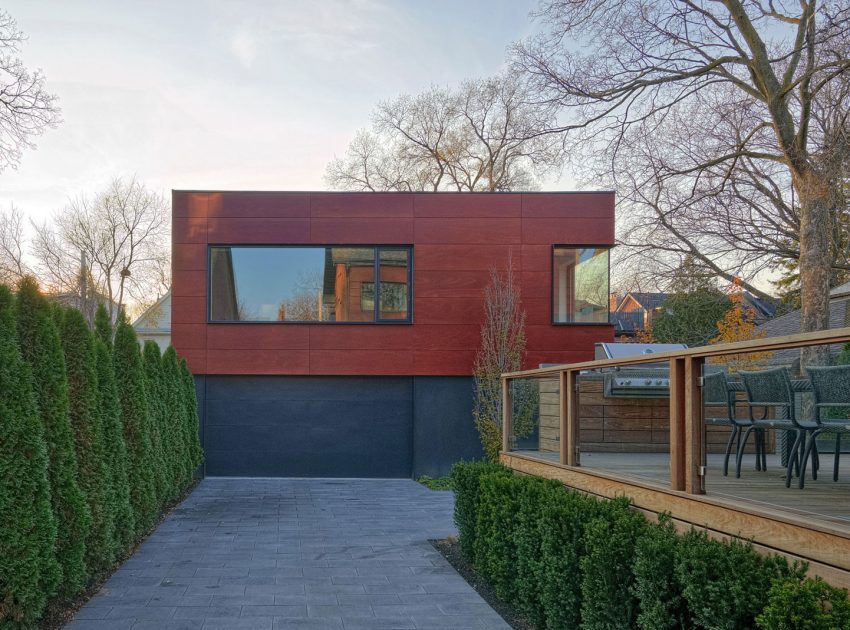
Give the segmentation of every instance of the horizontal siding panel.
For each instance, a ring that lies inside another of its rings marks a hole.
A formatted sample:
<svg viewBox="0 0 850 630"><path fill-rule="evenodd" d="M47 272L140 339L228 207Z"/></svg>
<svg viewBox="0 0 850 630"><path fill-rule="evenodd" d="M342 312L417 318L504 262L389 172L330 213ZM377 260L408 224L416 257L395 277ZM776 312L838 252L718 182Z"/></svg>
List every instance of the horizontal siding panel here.
<svg viewBox="0 0 850 630"><path fill-rule="evenodd" d="M414 338L414 326L402 324L398 325L389 325L366 324L362 325L319 325L311 327L309 333L309 345L314 350L397 350L406 351L411 348Z"/></svg>
<svg viewBox="0 0 850 630"><path fill-rule="evenodd" d="M598 342L609 342L613 340L613 327L608 326L532 325L526 325L526 331L527 349L532 350L577 350L591 348Z"/></svg>
<svg viewBox="0 0 850 630"><path fill-rule="evenodd" d="M207 266L207 245L194 243L176 243L172 255L172 266L175 271L194 270L205 270Z"/></svg>
<svg viewBox="0 0 850 630"><path fill-rule="evenodd" d="M172 216L180 218L205 218L207 215L211 193L197 192L172 191Z"/></svg>
<svg viewBox="0 0 850 630"><path fill-rule="evenodd" d="M539 244L537 245L523 244L521 251L521 271L540 272L551 272L552 260L552 246L549 244Z"/></svg>
<svg viewBox="0 0 850 630"><path fill-rule="evenodd" d="M397 193L367 194L356 193L312 193L310 199L310 216L316 218L413 218L414 199L412 195Z"/></svg>
<svg viewBox="0 0 850 630"><path fill-rule="evenodd" d="M414 374L419 376L438 375L472 376L476 350L432 350L422 349L414 351Z"/></svg>
<svg viewBox="0 0 850 630"><path fill-rule="evenodd" d="M586 192L584 193L556 194L531 194L523 195L522 212L523 218L590 218L605 221L614 220L615 197L613 192L604 192L600 193Z"/></svg>
<svg viewBox="0 0 850 630"><path fill-rule="evenodd" d="M522 299L529 298L549 298L552 292L551 279L551 275L549 271L523 271L519 273L520 285L520 295Z"/></svg>
<svg viewBox="0 0 850 630"><path fill-rule="evenodd" d="M310 374L315 375L410 375L413 359L413 350L310 350Z"/></svg>
<svg viewBox="0 0 850 630"><path fill-rule="evenodd" d="M413 220L409 218L378 218L366 220L354 218L311 218L310 238L313 243L322 244L409 244L413 243Z"/></svg>
<svg viewBox="0 0 850 630"><path fill-rule="evenodd" d="M172 295L179 296L205 296L207 291L207 273L205 269L203 270L177 270L173 271L172 284Z"/></svg>
<svg viewBox="0 0 850 630"><path fill-rule="evenodd" d="M449 244L416 244L414 250L414 269L418 271L444 271L453 272L457 270L472 271L490 271L494 266L500 269L506 268L509 257L512 253L515 261L520 255L520 247L516 245L510 246L485 244L467 245Z"/></svg>
<svg viewBox="0 0 850 630"><path fill-rule="evenodd" d="M439 325L419 324L414 327L414 348L419 349L448 350L476 350L480 344L480 326L473 324L443 324Z"/></svg>
<svg viewBox="0 0 850 630"><path fill-rule="evenodd" d="M310 221L306 218L211 218L208 222L207 236L210 243L249 244L297 244L310 242Z"/></svg>
<svg viewBox="0 0 850 630"><path fill-rule="evenodd" d="M198 324L206 322L206 300L204 297L172 296L172 325L179 324Z"/></svg>
<svg viewBox="0 0 850 630"><path fill-rule="evenodd" d="M307 326L284 324L210 324L208 327L207 342L209 349L241 349L249 352L257 349L274 350L309 349L309 331Z"/></svg>
<svg viewBox="0 0 850 630"><path fill-rule="evenodd" d="M614 222L610 220L601 220L577 218L531 218L522 220L522 242L526 244L614 244Z"/></svg>
<svg viewBox="0 0 850 630"><path fill-rule="evenodd" d="M221 194L221 202L210 206L209 217L234 218L309 218L309 193L246 192L229 192Z"/></svg>
<svg viewBox="0 0 850 630"><path fill-rule="evenodd" d="M172 344L177 348L189 350L203 350L206 346L206 325L202 323L193 324L183 323L172 325L171 338Z"/></svg>
<svg viewBox="0 0 850 630"><path fill-rule="evenodd" d="M190 371L194 374L206 374L206 350L188 349L181 349L179 346L175 345L175 349L180 358L185 358Z"/></svg>
<svg viewBox="0 0 850 630"><path fill-rule="evenodd" d="M174 218L172 221L172 243L207 243L207 221L205 217L199 217L197 218Z"/></svg>
<svg viewBox="0 0 850 630"><path fill-rule="evenodd" d="M482 299L470 298L416 298L414 307L416 322L415 326L420 326L426 324L457 324L462 323L477 324L484 319Z"/></svg>
<svg viewBox="0 0 850 630"><path fill-rule="evenodd" d="M414 196L414 213L416 217L471 218L520 217L522 210L522 194L467 193L448 197L440 193L419 193Z"/></svg>
<svg viewBox="0 0 850 630"><path fill-rule="evenodd" d="M426 244L475 244L484 243L519 244L521 237L521 218L482 218L473 220L453 218L417 218L415 222L415 242Z"/></svg>
<svg viewBox="0 0 850 630"><path fill-rule="evenodd" d="M416 296L424 298L439 298L468 297L483 298L484 290L490 279L490 272L482 270L473 271L465 270L460 270L448 272L444 271L419 270L414 260L415 274L414 283Z"/></svg>
<svg viewBox="0 0 850 630"><path fill-rule="evenodd" d="M216 349L210 348L207 352L207 374L281 375L288 374L309 374L309 350L291 350L257 349L249 351L242 349Z"/></svg>

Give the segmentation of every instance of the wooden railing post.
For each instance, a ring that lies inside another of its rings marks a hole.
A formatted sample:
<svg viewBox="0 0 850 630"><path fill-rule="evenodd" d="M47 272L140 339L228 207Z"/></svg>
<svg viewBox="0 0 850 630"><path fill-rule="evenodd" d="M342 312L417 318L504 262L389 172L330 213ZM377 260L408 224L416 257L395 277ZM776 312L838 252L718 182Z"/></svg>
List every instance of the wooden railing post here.
<svg viewBox="0 0 850 630"><path fill-rule="evenodd" d="M703 454L704 428L703 408L700 381L705 360L703 357L687 357L685 361L684 378L685 383L684 392L684 423L686 448L685 453L685 491L692 494L704 494L705 490L703 473L705 464Z"/></svg>
<svg viewBox="0 0 850 630"><path fill-rule="evenodd" d="M512 422L512 397L510 387L510 379L502 377L502 450L507 453L511 450Z"/></svg>
<svg viewBox="0 0 850 630"><path fill-rule="evenodd" d="M685 470L686 466L685 453L687 447L685 431L685 360L681 358L672 358L669 362L669 388L670 392L669 415L670 463L670 474L671 486L673 490L681 491L685 489Z"/></svg>
<svg viewBox="0 0 850 630"><path fill-rule="evenodd" d="M579 466L578 440L579 432L578 401L580 396L577 387L578 370L562 370L560 374L559 394L560 408L560 462L565 465L574 466Z"/></svg>

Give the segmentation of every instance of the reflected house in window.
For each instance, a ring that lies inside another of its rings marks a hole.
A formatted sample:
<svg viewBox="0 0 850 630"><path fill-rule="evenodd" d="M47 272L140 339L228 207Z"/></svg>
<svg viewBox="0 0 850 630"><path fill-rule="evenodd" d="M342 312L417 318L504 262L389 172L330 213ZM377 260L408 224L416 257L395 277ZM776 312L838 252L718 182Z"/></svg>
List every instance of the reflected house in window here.
<svg viewBox="0 0 850 630"><path fill-rule="evenodd" d="M484 292L492 269L504 270L511 260L526 317L525 367L592 359L595 342L613 341L608 299L609 251L614 242L614 193L352 193L173 191L172 341L197 378L207 475L399 477L445 474L453 462L482 456L472 417L472 372L484 317Z"/></svg>

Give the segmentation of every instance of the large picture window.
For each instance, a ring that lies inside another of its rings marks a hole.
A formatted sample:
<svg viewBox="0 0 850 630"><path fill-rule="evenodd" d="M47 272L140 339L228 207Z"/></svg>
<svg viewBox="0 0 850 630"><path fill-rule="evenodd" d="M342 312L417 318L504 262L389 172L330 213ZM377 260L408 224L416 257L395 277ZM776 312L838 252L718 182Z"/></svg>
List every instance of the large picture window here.
<svg viewBox="0 0 850 630"><path fill-rule="evenodd" d="M210 322L385 323L411 321L411 298L409 289L411 276L411 247L350 246L210 246L209 268Z"/></svg>
<svg viewBox="0 0 850 630"><path fill-rule="evenodd" d="M609 323L609 249L605 247L554 247L553 252L553 323Z"/></svg>

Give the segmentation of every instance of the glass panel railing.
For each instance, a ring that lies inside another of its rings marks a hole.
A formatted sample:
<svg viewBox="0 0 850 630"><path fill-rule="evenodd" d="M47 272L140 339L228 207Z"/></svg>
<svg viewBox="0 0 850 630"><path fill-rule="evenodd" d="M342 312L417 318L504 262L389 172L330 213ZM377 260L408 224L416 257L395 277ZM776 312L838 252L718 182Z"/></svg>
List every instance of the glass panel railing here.
<svg viewBox="0 0 850 630"><path fill-rule="evenodd" d="M552 461L559 461L560 447L559 378L556 374L540 378L524 378L511 380L512 416L511 450L516 453L539 456Z"/></svg>

